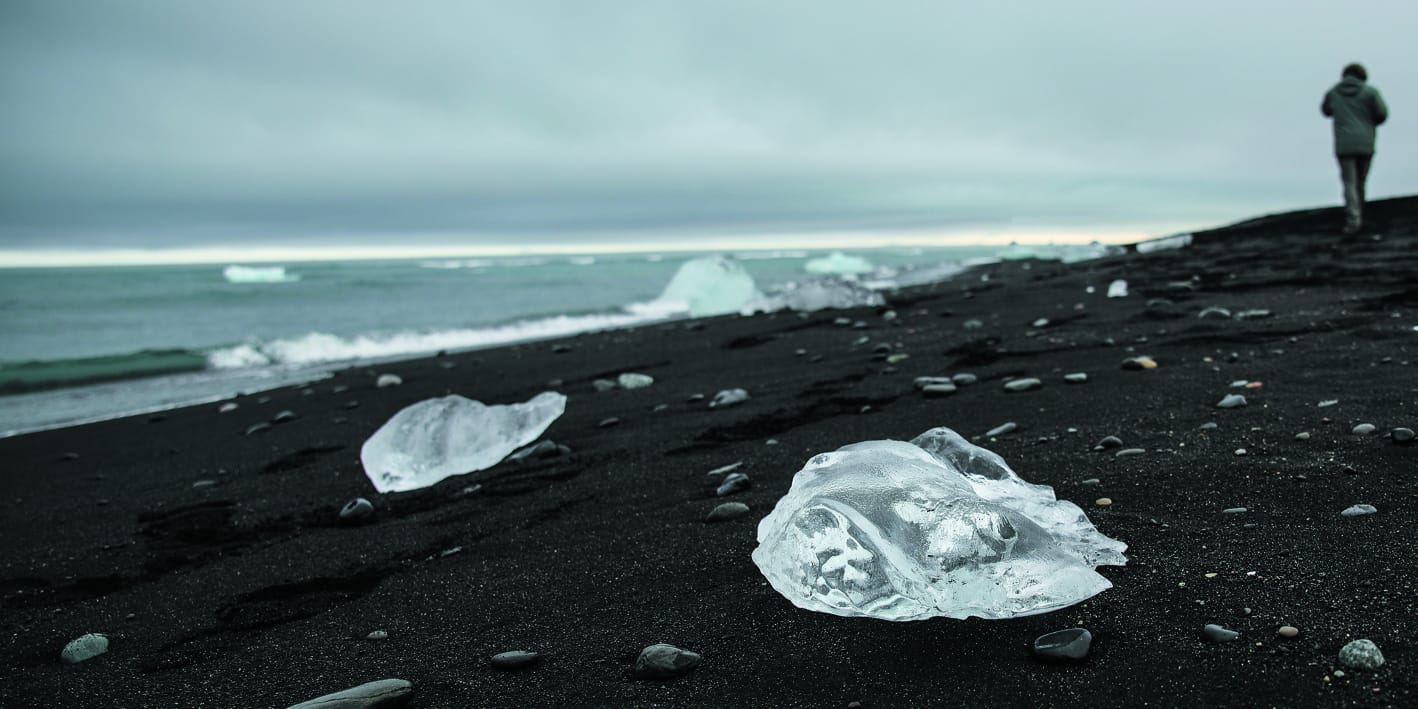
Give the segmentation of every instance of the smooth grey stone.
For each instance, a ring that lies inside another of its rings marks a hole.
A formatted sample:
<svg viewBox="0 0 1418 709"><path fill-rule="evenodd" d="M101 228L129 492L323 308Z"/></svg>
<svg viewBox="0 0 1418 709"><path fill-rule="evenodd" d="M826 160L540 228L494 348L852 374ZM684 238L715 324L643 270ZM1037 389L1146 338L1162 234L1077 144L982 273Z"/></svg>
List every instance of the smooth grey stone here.
<svg viewBox="0 0 1418 709"><path fill-rule="evenodd" d="M1235 394L1228 394L1215 405L1218 408L1235 408L1249 405L1246 399L1243 395Z"/></svg>
<svg viewBox="0 0 1418 709"><path fill-rule="evenodd" d="M227 413L235 410L239 408L238 404L234 402L225 402L219 406L218 411L220 413Z"/></svg>
<svg viewBox="0 0 1418 709"><path fill-rule="evenodd" d="M1266 309L1249 309L1235 313L1234 318L1238 320L1246 320L1267 318L1271 316L1272 312Z"/></svg>
<svg viewBox="0 0 1418 709"><path fill-rule="evenodd" d="M1402 427L1392 429L1391 434L1392 440L1396 443L1406 443L1415 440L1415 432L1411 429Z"/></svg>
<svg viewBox="0 0 1418 709"><path fill-rule="evenodd" d="M1065 660L1082 660L1087 656L1091 645L1092 634L1089 630L1081 628L1072 628L1046 634L1038 637L1034 642L1033 649L1036 654L1047 658Z"/></svg>
<svg viewBox="0 0 1418 709"><path fill-rule="evenodd" d="M1343 646L1338 655L1338 659L1341 664L1352 669L1375 670L1384 664L1385 660L1378 646L1369 639L1356 639Z"/></svg>
<svg viewBox="0 0 1418 709"><path fill-rule="evenodd" d="M109 647L109 641L107 637L101 634L89 633L76 638L68 643L61 651L61 661L71 664L82 662L107 652Z"/></svg>
<svg viewBox="0 0 1418 709"><path fill-rule="evenodd" d="M494 668L507 671L515 671L529 668L536 664L540 657L540 653L524 650L516 650L495 654L491 659L491 663Z"/></svg>
<svg viewBox="0 0 1418 709"><path fill-rule="evenodd" d="M293 705L287 709L379 709L402 705L411 698L413 687L410 682L400 679L383 679L322 696Z"/></svg>
<svg viewBox="0 0 1418 709"><path fill-rule="evenodd" d="M264 422L259 422L248 427L245 431L245 435L249 436L261 432L268 430L272 428L272 424L262 421Z"/></svg>
<svg viewBox="0 0 1418 709"><path fill-rule="evenodd" d="M1121 458L1122 457L1127 457L1145 454L1146 450L1141 448L1126 448L1120 450L1115 453L1115 457Z"/></svg>
<svg viewBox="0 0 1418 709"><path fill-rule="evenodd" d="M1361 423L1351 428L1351 433L1355 435L1370 435L1376 430L1376 426L1369 423Z"/></svg>
<svg viewBox="0 0 1418 709"><path fill-rule="evenodd" d="M1097 485L1101 483L1101 480L1097 478L1091 478L1080 481L1079 485Z"/></svg>
<svg viewBox="0 0 1418 709"><path fill-rule="evenodd" d="M743 473L730 473L722 482L716 490L716 496L722 497L737 492L751 488L751 481L747 475Z"/></svg>
<svg viewBox="0 0 1418 709"><path fill-rule="evenodd" d="M1248 508L1244 507L1235 507L1231 508L1227 508L1222 510L1222 514L1240 514L1248 512Z"/></svg>
<svg viewBox="0 0 1418 709"><path fill-rule="evenodd" d="M1218 424L1214 422L1207 422L1199 425L1199 430L1207 431L1214 430L1219 428Z"/></svg>
<svg viewBox="0 0 1418 709"><path fill-rule="evenodd" d="M1378 510L1373 505L1363 504L1356 504L1340 512L1341 516L1348 517L1354 517L1375 514Z"/></svg>
<svg viewBox="0 0 1418 709"><path fill-rule="evenodd" d="M380 630L376 630L369 633L365 636L365 640L376 641L388 640L388 631Z"/></svg>
<svg viewBox="0 0 1418 709"><path fill-rule="evenodd" d="M740 502L727 502L716 506L706 517L704 522L711 523L730 520L744 515L748 513L750 509L748 505Z"/></svg>
<svg viewBox="0 0 1418 709"><path fill-rule="evenodd" d="M701 655L666 644L656 644L644 648L636 660L635 675L640 678L653 679L667 679L679 676L689 671L700 663Z"/></svg>
<svg viewBox="0 0 1418 709"><path fill-rule="evenodd" d="M1007 382L1004 386L1005 390L1011 392L1021 392L1036 389L1042 387L1042 381L1036 378L1022 378Z"/></svg>
<svg viewBox="0 0 1418 709"><path fill-rule="evenodd" d="M376 510L370 501L362 497L357 497L346 503L339 512L339 520L345 525L360 525L372 521Z"/></svg>
<svg viewBox="0 0 1418 709"><path fill-rule="evenodd" d="M718 408L736 405L748 400L751 398L748 392L740 387L718 391L709 404L709 408Z"/></svg>
<svg viewBox="0 0 1418 709"><path fill-rule="evenodd" d="M272 423L282 423L294 420L298 417L293 411L287 410L282 410L276 414L272 419Z"/></svg>
<svg viewBox="0 0 1418 709"><path fill-rule="evenodd" d="M1007 422L987 431L985 435L991 437L1005 435L1013 432L1019 428L1015 422Z"/></svg>
<svg viewBox="0 0 1418 709"><path fill-rule="evenodd" d="M1308 432L1300 432L1295 435L1295 440L1308 440L1311 438L1311 434Z"/></svg>
<svg viewBox="0 0 1418 709"><path fill-rule="evenodd" d="M1048 326L1050 322L1047 318L1039 318L1032 322L1032 327L1037 328L1043 328Z"/></svg>
<svg viewBox="0 0 1418 709"><path fill-rule="evenodd" d="M217 480L208 479L194 481L191 486L195 489L200 489L210 487L217 485Z"/></svg>
<svg viewBox="0 0 1418 709"><path fill-rule="evenodd" d="M1097 443L1097 448L1102 449L1122 448L1123 442L1119 437L1110 435L1103 438Z"/></svg>
<svg viewBox="0 0 1418 709"><path fill-rule="evenodd" d="M951 377L951 381L958 386L965 386L977 383L978 381L978 377L971 373L957 373Z"/></svg>
<svg viewBox="0 0 1418 709"><path fill-rule="evenodd" d="M1228 309L1216 306L1211 306L1204 309L1198 314L1198 318L1206 319L1207 318L1231 318L1232 314Z"/></svg>
<svg viewBox="0 0 1418 709"><path fill-rule="evenodd" d="M950 377L923 376L913 379L913 385L919 389L923 389L928 386L946 384L954 384Z"/></svg>
<svg viewBox="0 0 1418 709"><path fill-rule="evenodd" d="M520 464L535 460L560 456L560 446L551 440L543 440L525 447L508 456L507 461Z"/></svg>
<svg viewBox="0 0 1418 709"><path fill-rule="evenodd" d="M598 427L605 428L615 426L621 423L621 419L617 417L609 417L598 422Z"/></svg>
<svg viewBox="0 0 1418 709"><path fill-rule="evenodd" d="M1224 642L1236 639L1241 635L1237 632L1215 624L1206 624L1203 629L1203 636L1208 640L1215 642Z"/></svg>
<svg viewBox="0 0 1418 709"><path fill-rule="evenodd" d="M600 393L609 391L617 388L616 382L606 379L596 379L592 381L592 387L594 391Z"/></svg>
<svg viewBox="0 0 1418 709"><path fill-rule="evenodd" d="M376 388L384 388L401 385L403 381L401 377L395 374L389 373L379 375L376 381Z"/></svg>
<svg viewBox="0 0 1418 709"><path fill-rule="evenodd" d="M1083 383L1088 381L1088 375L1085 373L1079 372L1077 373L1069 373L1064 376L1064 380L1068 383Z"/></svg>
<svg viewBox="0 0 1418 709"><path fill-rule="evenodd" d="M934 398L946 396L954 393L959 389L952 383L946 383L942 384L931 384L922 388L923 394L929 398Z"/></svg>

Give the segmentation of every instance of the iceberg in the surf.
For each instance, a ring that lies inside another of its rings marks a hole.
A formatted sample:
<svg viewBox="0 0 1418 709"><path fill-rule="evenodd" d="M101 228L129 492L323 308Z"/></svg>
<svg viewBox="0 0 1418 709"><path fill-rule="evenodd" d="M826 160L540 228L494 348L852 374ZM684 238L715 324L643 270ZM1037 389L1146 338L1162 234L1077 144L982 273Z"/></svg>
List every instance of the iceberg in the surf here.
<svg viewBox="0 0 1418 709"><path fill-rule="evenodd" d="M399 411L365 442L361 450L361 461L366 475L380 493L407 491L428 487L448 477L492 467L514 451L538 438L565 410L566 396L555 392L544 392L521 404L491 406L457 395L453 395L421 401Z"/></svg>
<svg viewBox="0 0 1418 709"><path fill-rule="evenodd" d="M237 265L229 265L223 271L224 279L231 283L281 283L299 281L298 275L287 273L284 266L252 267Z"/></svg>
<svg viewBox="0 0 1418 709"><path fill-rule="evenodd" d="M838 615L907 621L936 617L1001 619L1047 612L1075 604L1112 586L1093 569L1098 565L1124 565L1126 545L1101 534L1074 503L1056 500L1050 487L1025 483L997 454L974 445L949 428L931 429L910 442L868 440L813 457L794 477L789 491L759 524L753 560L775 590L801 608Z"/></svg>
<svg viewBox="0 0 1418 709"><path fill-rule="evenodd" d="M691 316L698 317L720 315L737 312L743 306L758 295L754 280L738 262L721 256L692 259L682 264L659 298L659 302L682 303Z"/></svg>
<svg viewBox="0 0 1418 709"><path fill-rule="evenodd" d="M834 252L827 256L809 260L805 263L804 267L807 272L817 274L858 274L870 272L874 267L867 259L860 257L847 255L841 252Z"/></svg>
<svg viewBox="0 0 1418 709"><path fill-rule="evenodd" d="M1193 237L1192 233L1182 233L1177 235L1140 242L1136 244L1137 253L1144 254L1159 251L1177 249L1187 247L1192 243Z"/></svg>
<svg viewBox="0 0 1418 709"><path fill-rule="evenodd" d="M821 278L787 283L774 293L757 297L742 308L743 315L758 312L771 312L786 309L802 312L809 312L831 308L836 309L881 305L885 302L881 295L855 281L832 278Z"/></svg>

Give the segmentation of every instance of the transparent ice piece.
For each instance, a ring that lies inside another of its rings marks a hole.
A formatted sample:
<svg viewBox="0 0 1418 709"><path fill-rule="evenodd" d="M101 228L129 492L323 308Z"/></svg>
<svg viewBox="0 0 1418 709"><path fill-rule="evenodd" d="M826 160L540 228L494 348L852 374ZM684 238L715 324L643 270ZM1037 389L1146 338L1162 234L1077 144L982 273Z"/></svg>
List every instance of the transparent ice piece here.
<svg viewBox="0 0 1418 709"><path fill-rule="evenodd" d="M998 619L1048 612L1077 603L1112 586L1093 569L1098 565L1124 565L1126 545L1099 533L1075 504L1055 499L1051 488L1022 481L997 454L972 444L943 426L926 432L911 442L869 440L813 457L795 476L789 491L759 525L754 561L773 587L798 607L830 614L896 620L915 620L937 617Z"/></svg>
<svg viewBox="0 0 1418 709"><path fill-rule="evenodd" d="M856 256L850 256L838 251L832 253L828 256L809 260L805 263L804 267L807 272L817 274L858 274L870 272L874 267L867 259Z"/></svg>
<svg viewBox="0 0 1418 709"><path fill-rule="evenodd" d="M544 392L521 404L487 406L481 402L454 395L417 402L399 411L365 442L361 450L361 459L366 475L380 493L414 490L430 486L448 477L484 469L497 464L509 454L539 437L565 410L566 396L555 392Z"/></svg>
<svg viewBox="0 0 1418 709"><path fill-rule="evenodd" d="M682 264L661 295L657 302L683 303L693 318L733 313L759 295L753 279L737 261L720 256L692 259Z"/></svg>
<svg viewBox="0 0 1418 709"><path fill-rule="evenodd" d="M837 278L820 278L797 282L787 283L771 294L758 297L744 307L741 312L748 315L757 312L773 312L785 309L801 312L811 312L830 308L839 309L881 305L885 302L882 296L861 283Z"/></svg>

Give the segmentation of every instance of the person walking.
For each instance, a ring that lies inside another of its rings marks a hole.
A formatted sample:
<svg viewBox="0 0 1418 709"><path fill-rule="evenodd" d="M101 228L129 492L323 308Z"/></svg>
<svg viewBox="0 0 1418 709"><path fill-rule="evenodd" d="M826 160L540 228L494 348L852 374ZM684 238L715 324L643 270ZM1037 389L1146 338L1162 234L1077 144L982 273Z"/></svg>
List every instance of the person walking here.
<svg viewBox="0 0 1418 709"><path fill-rule="evenodd" d="M1379 91L1374 87L1367 84L1367 72L1361 64L1353 63L1343 69L1341 81L1325 94L1321 107L1322 114L1332 119L1335 152L1340 168L1346 219L1343 233L1350 235L1357 233L1362 225L1366 181L1375 149L1376 127L1387 120L1388 110Z"/></svg>

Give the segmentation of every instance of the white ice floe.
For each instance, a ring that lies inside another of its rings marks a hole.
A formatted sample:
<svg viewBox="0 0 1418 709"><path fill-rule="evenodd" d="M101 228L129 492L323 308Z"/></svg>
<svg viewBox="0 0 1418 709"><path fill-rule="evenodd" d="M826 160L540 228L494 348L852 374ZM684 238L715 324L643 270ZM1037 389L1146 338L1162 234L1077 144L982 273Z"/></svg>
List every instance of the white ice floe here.
<svg viewBox="0 0 1418 709"><path fill-rule="evenodd" d="M284 266L254 267L235 265L229 265L223 271L224 278L231 283L282 283L298 281L299 276L287 273Z"/></svg>
<svg viewBox="0 0 1418 709"><path fill-rule="evenodd" d="M874 268L873 264L865 258L847 255L841 252L833 252L828 256L809 260L804 264L804 268L807 272L817 274L859 274L871 272Z"/></svg>
<svg viewBox="0 0 1418 709"><path fill-rule="evenodd" d="M867 441L815 456L795 475L789 491L758 526L758 544L751 557L774 588L798 607L826 613L903 621L937 617L998 619L1048 612L1080 602L1112 586L1093 569L1098 565L1124 565L1126 545L1101 534L1074 503L1056 500L1051 488L1022 481L997 454L972 444L943 426L926 432L912 441Z"/></svg>
<svg viewBox="0 0 1418 709"><path fill-rule="evenodd" d="M492 467L514 451L539 437L565 410L566 396L555 392L544 392L521 404L491 406L457 395L452 395L418 402L398 412L366 441L361 450L361 459L366 475L380 493L407 491L430 486L448 477Z"/></svg>
<svg viewBox="0 0 1418 709"><path fill-rule="evenodd" d="M702 317L734 313L759 295L753 279L737 261L721 256L692 259L682 264L661 295L657 303L678 303L694 317Z"/></svg>

